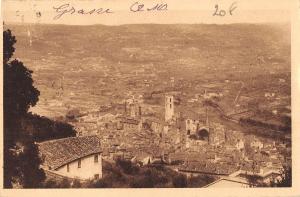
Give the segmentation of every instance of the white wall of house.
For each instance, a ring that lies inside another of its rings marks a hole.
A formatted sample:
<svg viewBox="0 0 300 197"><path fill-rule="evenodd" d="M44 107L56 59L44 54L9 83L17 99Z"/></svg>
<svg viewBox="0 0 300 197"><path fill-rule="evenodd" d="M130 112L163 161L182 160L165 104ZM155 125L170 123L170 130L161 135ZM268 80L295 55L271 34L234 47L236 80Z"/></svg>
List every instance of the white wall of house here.
<svg viewBox="0 0 300 197"><path fill-rule="evenodd" d="M61 167L57 169L56 170L57 173L71 178L86 179L92 179L96 177L94 176L99 176L97 177L102 178L102 157L100 153L96 154L90 155L74 161ZM98 162L95 162L95 155L98 155ZM78 166L78 163L80 159L80 166Z"/></svg>

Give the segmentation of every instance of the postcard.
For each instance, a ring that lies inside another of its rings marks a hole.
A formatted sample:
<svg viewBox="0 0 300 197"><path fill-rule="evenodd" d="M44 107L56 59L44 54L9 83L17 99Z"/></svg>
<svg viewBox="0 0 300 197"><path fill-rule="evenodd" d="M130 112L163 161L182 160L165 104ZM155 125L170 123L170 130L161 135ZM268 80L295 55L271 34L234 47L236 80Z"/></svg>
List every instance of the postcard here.
<svg viewBox="0 0 300 197"><path fill-rule="evenodd" d="M299 196L299 144L300 140L299 69L300 1L262 0L185 0L18 0L3 0L2 5L3 39L2 95L1 144L1 187L0 196L51 196L55 195L76 196L88 195L137 196L168 195L189 196Z"/></svg>

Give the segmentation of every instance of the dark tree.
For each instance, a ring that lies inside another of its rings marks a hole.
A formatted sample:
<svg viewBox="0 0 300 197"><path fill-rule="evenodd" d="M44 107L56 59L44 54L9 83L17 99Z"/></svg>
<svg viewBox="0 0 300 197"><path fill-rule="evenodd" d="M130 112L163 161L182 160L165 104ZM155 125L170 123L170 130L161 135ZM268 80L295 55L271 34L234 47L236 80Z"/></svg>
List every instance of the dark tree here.
<svg viewBox="0 0 300 197"><path fill-rule="evenodd" d="M21 182L24 188L34 188L41 187L41 183L45 178L45 174L43 170L39 168L40 163L42 162L40 156L39 158L38 148L36 144L32 141L29 138L29 141L25 142L24 143L24 151L20 154L19 159L19 165L21 168L21 176L24 177Z"/></svg>
<svg viewBox="0 0 300 197"><path fill-rule="evenodd" d="M18 116L23 116L27 113L29 108L37 103L39 94L40 94L38 90L33 86L33 82L31 74L32 74L32 71L27 69L23 64L23 63L17 60L14 60L4 65L4 114L14 117L15 116L20 117Z"/></svg>
<svg viewBox="0 0 300 197"><path fill-rule="evenodd" d="M3 31L3 56L4 86L4 106L3 104L4 112L4 188L12 188L12 183L16 183L20 184L24 187L34 187L38 186L40 181L44 179L44 172L39 168L40 162L36 146L23 129L21 124L21 120L27 113L29 108L37 103L39 94L39 91L33 86L33 82L31 74L32 72L23 65L23 63L17 60L10 60L15 50L13 45L17 42L10 30Z"/></svg>
<svg viewBox="0 0 300 197"><path fill-rule="evenodd" d="M15 48L13 46L16 42L15 36L12 35L10 30L7 30L3 32L3 64L6 64L8 61L12 56L15 50Z"/></svg>
<svg viewBox="0 0 300 197"><path fill-rule="evenodd" d="M56 121L52 120L46 117L40 116L35 114L27 113L27 115L22 118L22 122L23 128L29 135L31 135L34 140L39 142L41 141L50 140L69 137L74 137L76 136L76 132L72 125L65 123L66 122Z"/></svg>
<svg viewBox="0 0 300 197"><path fill-rule="evenodd" d="M291 187L292 185L292 168L289 166L284 166L284 170L283 168L281 175L281 180L280 180L277 182L272 182L272 186L275 187Z"/></svg>

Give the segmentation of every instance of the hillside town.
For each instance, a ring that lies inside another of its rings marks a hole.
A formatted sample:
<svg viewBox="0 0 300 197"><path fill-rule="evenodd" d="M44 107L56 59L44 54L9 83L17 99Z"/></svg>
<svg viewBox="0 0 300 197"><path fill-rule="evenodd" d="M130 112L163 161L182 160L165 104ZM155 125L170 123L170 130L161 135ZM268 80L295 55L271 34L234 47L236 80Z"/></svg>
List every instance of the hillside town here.
<svg viewBox="0 0 300 197"><path fill-rule="evenodd" d="M246 134L238 130L233 130L220 122L210 120L211 105L204 105L203 112L197 113L187 112L176 104L174 94L169 93L164 96L164 110L163 114L156 113L153 109L148 111L143 104L143 99L133 97L125 100L119 104L119 109L117 113L111 106L102 106L97 110L86 112L81 112L78 110L74 110L67 114L68 122L73 125L77 133L75 139L79 141L77 146L88 138L96 138L101 146L101 159L110 162L115 162L117 158L127 160L142 166L157 164L164 165L174 170L187 175L196 174L207 174L217 177L233 177L236 179L241 179L251 175L260 177L265 183L279 177L280 173L284 166L291 163L291 143L287 140L270 139L259 137L253 134ZM83 145L84 154L72 160L79 161L91 154L90 151L96 151L95 146L88 147ZM75 178L85 178L74 172L69 174L64 173L59 175ZM98 173L99 169L95 168L96 172L87 178L101 178L102 170ZM205 92L202 96L202 102L206 103L212 97ZM74 148L68 147L67 140L64 150L72 149L77 152ZM41 148L42 155L50 150ZM47 142L42 142L41 147L46 146L43 144L52 144ZM87 168L91 170L87 160ZM56 170L50 173L60 173ZM57 155L57 150L52 154ZM56 168L61 172L61 168ZM51 171L48 167L47 171ZM72 157L75 155L68 155ZM64 159L65 162L69 161Z"/></svg>

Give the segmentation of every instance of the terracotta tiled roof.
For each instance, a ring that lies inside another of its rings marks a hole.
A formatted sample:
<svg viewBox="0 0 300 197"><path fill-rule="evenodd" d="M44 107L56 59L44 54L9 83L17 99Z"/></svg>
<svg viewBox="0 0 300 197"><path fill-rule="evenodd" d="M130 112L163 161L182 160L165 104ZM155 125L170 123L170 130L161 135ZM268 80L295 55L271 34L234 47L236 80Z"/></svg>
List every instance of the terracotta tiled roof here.
<svg viewBox="0 0 300 197"><path fill-rule="evenodd" d="M96 153L102 152L100 144L100 138L96 136L86 136L82 137L73 137L54 140L46 141L38 144L40 153L44 159L44 165L52 168L50 169L56 169L70 162L83 157Z"/></svg>

